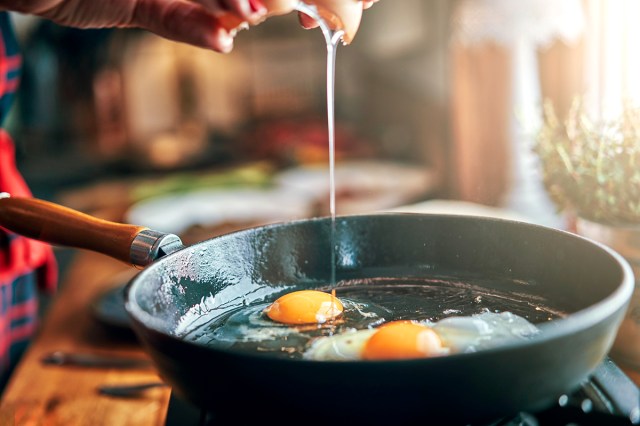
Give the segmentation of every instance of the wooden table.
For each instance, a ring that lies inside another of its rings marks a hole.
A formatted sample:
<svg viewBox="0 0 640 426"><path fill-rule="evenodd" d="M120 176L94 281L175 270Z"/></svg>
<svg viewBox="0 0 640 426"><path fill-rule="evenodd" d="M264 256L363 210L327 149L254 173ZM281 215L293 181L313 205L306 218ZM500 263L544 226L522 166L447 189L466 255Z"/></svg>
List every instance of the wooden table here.
<svg viewBox="0 0 640 426"><path fill-rule="evenodd" d="M0 408L0 425L83 425L124 425L149 426L164 425L170 396L170 388L158 388L147 391L141 398L122 399L100 395L97 391L98 385L150 382L160 380L153 368L129 369L104 369L43 365L40 359L55 350L142 358L149 359L132 336L117 335L95 320L89 307L93 300L108 289L121 283L120 279L136 272L133 268L102 255L88 252L78 252L68 270L61 290L54 300L42 324L39 334L23 358L4 392Z"/></svg>
<svg viewBox="0 0 640 426"><path fill-rule="evenodd" d="M114 425L157 426L165 424L171 391L168 387L149 390L141 398L123 399L100 395L96 390L98 386L105 384L120 384L158 381L159 377L153 369L126 370L118 369L105 370L73 367L46 366L41 363L42 357L54 351L80 352L149 359L134 338L115 335L92 318L90 304L103 292L122 283L122 279L135 274L136 269L102 255L84 251L78 251L66 274L61 290L56 296L42 324L41 330L19 365L3 395L0 404L0 425L58 426L91 425ZM640 373L626 370L636 383L640 383ZM112 215L99 215L108 218Z"/></svg>
<svg viewBox="0 0 640 426"><path fill-rule="evenodd" d="M149 359L132 334L123 335L95 320L90 305L107 291L121 285L138 272L135 268L101 254L78 250L66 272L59 291L55 296L37 335L16 369L0 400L0 425L57 426L121 426L165 426L171 391L168 387L148 390L139 398L116 398L98 394L97 387L107 384L132 384L161 381L154 368L130 369L104 369L43 365L42 358L56 351ZM83 205L90 198L83 192L74 203L73 193L60 203L80 210L89 211L91 215L107 220L121 221L129 203L101 205L94 201L106 199L127 200L125 186L109 185L93 189L91 203ZM183 235L183 242L188 245L224 233L259 224L255 223L222 224L212 229L206 229L197 235Z"/></svg>

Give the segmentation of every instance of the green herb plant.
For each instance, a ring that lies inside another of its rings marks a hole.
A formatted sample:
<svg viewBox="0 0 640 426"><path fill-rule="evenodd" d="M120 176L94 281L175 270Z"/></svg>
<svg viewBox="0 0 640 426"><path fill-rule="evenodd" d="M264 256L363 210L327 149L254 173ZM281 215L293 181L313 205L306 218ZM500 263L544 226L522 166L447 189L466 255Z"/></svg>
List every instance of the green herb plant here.
<svg viewBox="0 0 640 426"><path fill-rule="evenodd" d="M589 118L581 101L577 99L573 104L566 120L562 123L558 118L550 101L545 101L543 126L538 133L534 150L539 157L542 170L544 186L560 212L564 211L594 221L612 224L640 224L640 109L626 104L619 119L599 122L594 122Z"/></svg>

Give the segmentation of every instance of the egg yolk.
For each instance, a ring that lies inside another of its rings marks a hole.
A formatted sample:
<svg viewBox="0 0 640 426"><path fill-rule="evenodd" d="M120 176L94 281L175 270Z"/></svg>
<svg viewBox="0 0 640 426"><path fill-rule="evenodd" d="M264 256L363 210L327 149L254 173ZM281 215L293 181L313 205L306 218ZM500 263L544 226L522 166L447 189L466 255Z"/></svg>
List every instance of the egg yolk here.
<svg viewBox="0 0 640 426"><path fill-rule="evenodd" d="M312 290L303 290L290 293L280 297L275 302L265 309L267 316L274 321L289 324L302 324L323 323L342 314L343 310L343 305L334 295L320 291Z"/></svg>
<svg viewBox="0 0 640 426"><path fill-rule="evenodd" d="M431 357L445 354L447 350L443 348L441 340L435 331L426 326L408 321L394 321L381 326L368 340L365 344L362 353L362 358L369 360L382 360L405 359Z"/></svg>

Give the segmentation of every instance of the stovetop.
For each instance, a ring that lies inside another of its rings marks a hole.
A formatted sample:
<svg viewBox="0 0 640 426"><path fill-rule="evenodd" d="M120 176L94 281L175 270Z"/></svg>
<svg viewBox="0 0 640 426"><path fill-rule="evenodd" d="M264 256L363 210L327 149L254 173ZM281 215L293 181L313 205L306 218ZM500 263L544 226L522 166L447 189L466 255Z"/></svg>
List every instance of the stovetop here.
<svg viewBox="0 0 640 426"><path fill-rule="evenodd" d="M555 404L541 411L533 412L523 412L487 423L472 426L609 426L624 426L640 424L640 392L638 388L619 368L613 361L607 359L599 366L591 377L576 390L569 394L559 396ZM222 426L226 423L217 421L213 413L202 412L194 406L172 395L167 414L166 426Z"/></svg>

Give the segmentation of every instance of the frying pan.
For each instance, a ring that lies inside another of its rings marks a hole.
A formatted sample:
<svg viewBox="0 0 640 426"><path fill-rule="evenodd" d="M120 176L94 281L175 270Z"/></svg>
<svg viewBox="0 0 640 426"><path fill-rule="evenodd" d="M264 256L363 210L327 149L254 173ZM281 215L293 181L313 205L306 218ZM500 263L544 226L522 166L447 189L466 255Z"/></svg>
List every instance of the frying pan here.
<svg viewBox="0 0 640 426"><path fill-rule="evenodd" d="M8 198L0 200L0 225L27 236L54 243L98 251L124 261L146 267L128 283L126 307L136 333L164 379L178 395L223 419L244 425L250 421L286 424L461 424L489 421L524 410L538 410L579 385L606 358L633 291L633 274L625 259L607 247L567 232L516 221L478 217L431 214L376 214L337 217L333 226L330 218L315 218L247 229L183 247L178 237L136 226L106 222L40 200ZM234 309L275 300L280 295L298 289L325 288L332 278L331 265L332 253L335 260L335 277L338 282L359 278L390 276L425 277L446 274L509 278L483 281L485 295L493 293L526 301L521 308L536 311L535 299L564 315L540 325L541 332L529 339L482 351L424 359L393 361L309 361L205 345L182 338L178 331L186 314L218 308Z"/></svg>

